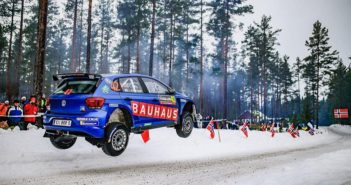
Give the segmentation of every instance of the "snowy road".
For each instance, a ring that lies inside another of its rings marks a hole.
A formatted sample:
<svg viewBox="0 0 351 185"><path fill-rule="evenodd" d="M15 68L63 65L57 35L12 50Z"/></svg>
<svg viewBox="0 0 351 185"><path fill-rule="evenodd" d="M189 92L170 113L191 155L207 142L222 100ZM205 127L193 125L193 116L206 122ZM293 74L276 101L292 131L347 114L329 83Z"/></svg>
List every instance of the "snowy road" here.
<svg viewBox="0 0 351 185"><path fill-rule="evenodd" d="M99 150L82 141L70 150L64 151L53 149L47 141L40 137L42 131L29 131L29 133L0 133L1 160L0 175L0 184L148 184L280 184L331 184L342 185L351 184L351 131L349 127L338 126L326 129L322 134L315 136L310 136L306 133L301 133L301 138L294 140L285 133L279 134L274 139L266 136L270 133L250 132L250 139L244 139L239 132L227 131L222 132L222 143L206 138L208 133L197 129L188 140L182 140L171 134L172 129L160 129L151 133L152 140L146 145L141 143L138 135L133 136L127 150L122 156L115 158L107 157ZM24 141L16 146L11 146L5 143L19 142L18 137L23 137ZM169 138L166 143L164 138Z"/></svg>

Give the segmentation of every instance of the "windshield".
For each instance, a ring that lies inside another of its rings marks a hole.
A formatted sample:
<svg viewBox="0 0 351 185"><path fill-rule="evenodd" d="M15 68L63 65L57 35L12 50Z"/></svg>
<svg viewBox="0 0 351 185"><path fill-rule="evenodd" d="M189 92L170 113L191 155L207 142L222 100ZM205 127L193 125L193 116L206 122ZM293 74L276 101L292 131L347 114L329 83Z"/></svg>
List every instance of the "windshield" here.
<svg viewBox="0 0 351 185"><path fill-rule="evenodd" d="M73 79L71 80L66 80L60 84L56 91L55 90L54 94L90 94L94 92L95 91L98 80L99 79Z"/></svg>

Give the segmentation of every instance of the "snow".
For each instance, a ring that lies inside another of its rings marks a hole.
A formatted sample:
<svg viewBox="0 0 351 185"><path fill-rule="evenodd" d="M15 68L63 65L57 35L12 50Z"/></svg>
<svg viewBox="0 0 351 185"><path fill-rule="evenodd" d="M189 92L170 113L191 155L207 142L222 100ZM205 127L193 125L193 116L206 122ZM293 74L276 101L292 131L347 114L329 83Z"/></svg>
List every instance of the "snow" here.
<svg viewBox="0 0 351 185"><path fill-rule="evenodd" d="M53 147L48 138L43 138L44 130L31 128L29 131L9 130L0 130L0 185L3 178L7 180L11 179L29 177L41 177L47 175L57 175L68 171L89 170L123 167L130 167L144 165L175 163L194 161L207 161L237 157L237 158L278 152L291 151L311 148L336 142L341 136L329 131L325 126L320 129L322 134L312 136L305 132L300 130L300 138L293 139L288 133L277 133L273 139L270 135L270 132L252 131L249 132L249 138L245 138L240 131L226 130L220 130L221 138L221 143L218 139L218 131L215 129L216 137L212 141L209 137L209 132L205 129L195 129L189 138L179 138L173 128L163 128L150 130L150 140L146 145L143 142L140 135L131 134L129 143L127 149L121 156L115 157L111 157L104 154L101 149L91 145L82 138L79 138L74 146L67 150L60 150ZM350 161L346 156L350 156L351 150L345 150L324 155L310 161L293 163L287 167L278 167L267 170L277 180L282 174L281 182L285 182L284 176L294 177L290 174L298 173L299 166L313 164L318 160L327 160L321 164L331 168L324 168L323 171L333 170L350 172L351 168L349 167L335 169L337 165ZM351 127L341 126L333 126L329 129L336 131L342 131L351 134ZM253 178L242 176L243 181L252 180L254 184L258 184L260 178ZM313 176L318 179L323 178L322 176ZM268 180L265 184L271 184ZM339 160L332 160L337 157Z"/></svg>

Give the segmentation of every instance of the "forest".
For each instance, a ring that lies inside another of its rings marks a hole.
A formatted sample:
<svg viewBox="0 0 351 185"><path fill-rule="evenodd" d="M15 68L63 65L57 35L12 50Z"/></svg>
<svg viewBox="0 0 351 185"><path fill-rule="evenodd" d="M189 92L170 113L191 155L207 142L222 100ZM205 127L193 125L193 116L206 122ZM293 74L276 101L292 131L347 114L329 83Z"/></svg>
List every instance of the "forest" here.
<svg viewBox="0 0 351 185"><path fill-rule="evenodd" d="M17 99L23 96L50 94L56 86L52 79L52 74L65 73L138 73L153 76L195 100L198 111L204 116L209 115L230 120L238 119L241 114L248 110L255 122L264 122L268 120L285 118L295 122L307 122L312 120L317 125L328 125L335 122L347 124L351 123L350 119L334 119L333 108L347 108L351 111L351 67L347 66L330 43L329 29L318 20L311 26L310 35L301 46L307 51L309 55L292 58L278 51L279 35L285 29L273 27L271 21L275 18L264 14L260 20L245 26L237 18L253 13L256 9L249 1L241 0L90 0L1 0L0 9L0 101ZM244 31L244 40L235 39L235 33Z"/></svg>

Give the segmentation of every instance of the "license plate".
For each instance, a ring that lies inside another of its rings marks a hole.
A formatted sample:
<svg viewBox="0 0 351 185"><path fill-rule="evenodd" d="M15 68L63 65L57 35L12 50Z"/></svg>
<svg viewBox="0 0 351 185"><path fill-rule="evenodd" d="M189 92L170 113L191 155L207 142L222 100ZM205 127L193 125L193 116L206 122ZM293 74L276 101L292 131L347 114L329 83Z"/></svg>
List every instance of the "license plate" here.
<svg viewBox="0 0 351 185"><path fill-rule="evenodd" d="M67 126L67 127L71 126L71 120L54 120L53 125L62 126Z"/></svg>

